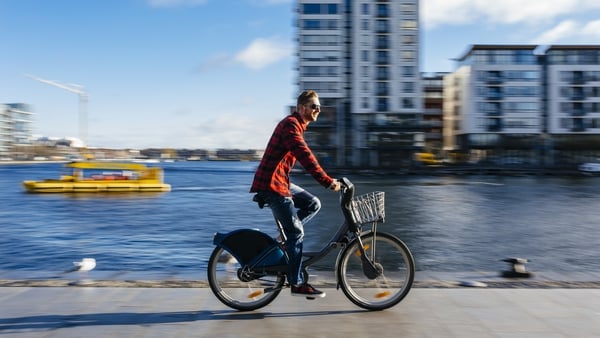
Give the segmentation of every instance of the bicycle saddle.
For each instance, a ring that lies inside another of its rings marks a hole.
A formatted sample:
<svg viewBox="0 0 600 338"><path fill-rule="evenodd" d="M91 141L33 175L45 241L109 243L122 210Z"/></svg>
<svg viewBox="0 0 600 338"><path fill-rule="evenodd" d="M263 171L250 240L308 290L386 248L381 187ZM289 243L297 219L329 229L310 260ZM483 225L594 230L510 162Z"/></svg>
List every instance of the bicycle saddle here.
<svg viewBox="0 0 600 338"><path fill-rule="evenodd" d="M260 209L263 209L265 205L268 205L268 203L262 196L261 197L259 193L255 194L252 200L257 203Z"/></svg>

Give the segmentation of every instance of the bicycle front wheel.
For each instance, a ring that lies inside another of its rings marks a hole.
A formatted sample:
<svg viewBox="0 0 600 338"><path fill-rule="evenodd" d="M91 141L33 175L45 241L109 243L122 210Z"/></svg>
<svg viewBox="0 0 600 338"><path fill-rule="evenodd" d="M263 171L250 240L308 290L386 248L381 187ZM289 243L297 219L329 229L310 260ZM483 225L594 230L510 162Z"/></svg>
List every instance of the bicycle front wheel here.
<svg viewBox="0 0 600 338"><path fill-rule="evenodd" d="M361 237L367 256L377 267L380 272L377 277L372 279L366 276L363 267L359 242L355 238L342 252L338 264L337 273L342 291L354 304L369 310L382 310L393 306L400 302L409 292L414 280L415 267L412 255L407 246L398 238L390 234L377 232L376 234L370 233Z"/></svg>
<svg viewBox="0 0 600 338"><path fill-rule="evenodd" d="M243 311L251 311L266 306L276 298L280 292L286 278L283 274L269 274L265 273L259 274L248 272L243 273L244 282L240 279L242 266L235 258L222 248L216 246L211 255L208 264L208 279L209 285L212 291L219 300L226 305L232 308Z"/></svg>

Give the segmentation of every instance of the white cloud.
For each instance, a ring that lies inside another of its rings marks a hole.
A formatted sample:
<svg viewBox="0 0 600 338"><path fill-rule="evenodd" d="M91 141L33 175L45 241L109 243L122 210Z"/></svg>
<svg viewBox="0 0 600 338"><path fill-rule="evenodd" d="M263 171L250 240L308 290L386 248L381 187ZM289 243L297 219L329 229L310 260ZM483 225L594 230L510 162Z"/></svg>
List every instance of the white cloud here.
<svg viewBox="0 0 600 338"><path fill-rule="evenodd" d="M571 13L584 13L588 11L600 9L600 1L594 0L551 0L537 1L515 0L423 0L421 14L425 27L430 28L445 25L464 25L476 23L488 23L511 24L519 23L534 24L551 20L561 16L567 16Z"/></svg>
<svg viewBox="0 0 600 338"><path fill-rule="evenodd" d="M290 42L286 42L276 36L269 38L258 38L254 40L243 49L234 55L223 53L216 54L201 63L196 69L201 72L213 70L218 68L231 66L236 64L240 64L248 68L255 70L262 69L268 66L292 55L293 46Z"/></svg>
<svg viewBox="0 0 600 338"><path fill-rule="evenodd" d="M187 7L201 5L205 4L209 0L147 0L147 2L150 6L155 7L172 7L189 6Z"/></svg>
<svg viewBox="0 0 600 338"><path fill-rule="evenodd" d="M585 24L579 23L573 20L565 20L540 35L531 42L533 43L542 44L565 43L597 43L598 39L600 39L600 20L591 21Z"/></svg>
<svg viewBox="0 0 600 338"><path fill-rule="evenodd" d="M258 38L253 41L243 50L236 55L235 54L234 60L252 69L260 69L285 58L291 56L293 48L291 43L284 41L276 37L274 38Z"/></svg>
<svg viewBox="0 0 600 338"><path fill-rule="evenodd" d="M579 25L575 21L571 20L565 20L556 25L556 26L545 32L533 40L532 42L538 44L550 44L555 43L573 35L578 31Z"/></svg>
<svg viewBox="0 0 600 338"><path fill-rule="evenodd" d="M589 22L583 27L582 32L582 34L593 38L594 38L596 42L600 37L600 20L597 20Z"/></svg>

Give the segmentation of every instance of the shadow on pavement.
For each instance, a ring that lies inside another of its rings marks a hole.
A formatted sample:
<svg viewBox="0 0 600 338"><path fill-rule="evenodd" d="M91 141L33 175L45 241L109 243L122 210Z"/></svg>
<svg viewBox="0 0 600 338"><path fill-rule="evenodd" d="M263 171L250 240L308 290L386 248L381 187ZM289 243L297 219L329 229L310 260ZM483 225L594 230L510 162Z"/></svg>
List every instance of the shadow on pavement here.
<svg viewBox="0 0 600 338"><path fill-rule="evenodd" d="M368 312L364 310L330 311L286 312L281 313L259 312L241 312L233 310L225 310L213 311L205 310L201 311L167 312L149 313L143 312L139 313L125 312L55 315L42 315L8 318L0 318L0 333L18 332L24 330L47 330L74 327L120 325L146 325L215 320L257 320L268 318L336 315L363 312Z"/></svg>

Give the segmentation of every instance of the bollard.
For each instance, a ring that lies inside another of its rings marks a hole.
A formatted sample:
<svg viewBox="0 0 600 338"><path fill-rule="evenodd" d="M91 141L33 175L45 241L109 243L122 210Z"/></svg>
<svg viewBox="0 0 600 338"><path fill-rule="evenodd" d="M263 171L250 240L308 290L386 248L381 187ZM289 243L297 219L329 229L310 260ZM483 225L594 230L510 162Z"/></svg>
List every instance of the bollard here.
<svg viewBox="0 0 600 338"><path fill-rule="evenodd" d="M502 277L509 278L528 278L532 276L532 273L526 270L525 265L529 260L522 258L508 258L501 260L510 264L511 264L511 270L502 271Z"/></svg>

